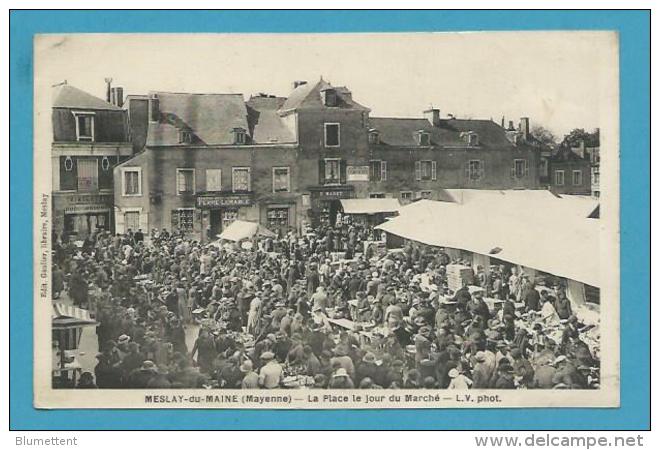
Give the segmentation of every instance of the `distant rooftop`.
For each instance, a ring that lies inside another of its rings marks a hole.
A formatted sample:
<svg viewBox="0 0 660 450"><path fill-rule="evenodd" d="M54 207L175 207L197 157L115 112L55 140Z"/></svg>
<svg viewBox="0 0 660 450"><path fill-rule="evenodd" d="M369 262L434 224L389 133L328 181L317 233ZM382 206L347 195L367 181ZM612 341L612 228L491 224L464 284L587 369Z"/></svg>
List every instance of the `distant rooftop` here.
<svg viewBox="0 0 660 450"><path fill-rule="evenodd" d="M67 84L61 84L55 87L54 86L53 98L53 102L52 106L55 108L74 108L98 110L108 110L121 111L122 109L100 98L94 96L86 92Z"/></svg>

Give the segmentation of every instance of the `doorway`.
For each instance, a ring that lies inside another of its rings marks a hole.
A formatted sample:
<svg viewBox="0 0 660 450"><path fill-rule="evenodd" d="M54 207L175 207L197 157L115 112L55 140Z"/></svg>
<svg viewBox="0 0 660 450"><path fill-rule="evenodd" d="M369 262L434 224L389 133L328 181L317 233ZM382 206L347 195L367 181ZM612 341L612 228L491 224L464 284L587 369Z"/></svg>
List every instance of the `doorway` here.
<svg viewBox="0 0 660 450"><path fill-rule="evenodd" d="M217 239L217 235L221 233L222 229L222 217L220 209L213 209L209 211L209 239L213 241Z"/></svg>

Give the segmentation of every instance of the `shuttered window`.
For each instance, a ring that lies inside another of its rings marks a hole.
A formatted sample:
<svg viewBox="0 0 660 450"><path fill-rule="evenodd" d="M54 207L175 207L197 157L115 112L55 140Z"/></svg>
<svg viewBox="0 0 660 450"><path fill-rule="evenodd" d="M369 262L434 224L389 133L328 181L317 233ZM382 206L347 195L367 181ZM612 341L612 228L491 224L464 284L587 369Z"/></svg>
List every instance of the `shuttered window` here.
<svg viewBox="0 0 660 450"><path fill-rule="evenodd" d="M251 190L250 167L233 167L232 170L232 190L235 192L247 192Z"/></svg>
<svg viewBox="0 0 660 450"><path fill-rule="evenodd" d="M290 192L290 184L289 167L275 167L272 169L273 185L273 193L282 192Z"/></svg>
<svg viewBox="0 0 660 450"><path fill-rule="evenodd" d="M78 159L77 164L77 185L78 191L94 191L98 190L98 162L96 158L92 159Z"/></svg>
<svg viewBox="0 0 660 450"><path fill-rule="evenodd" d="M338 159L325 159L324 164L325 173L324 180L324 184L339 184L341 180L341 161Z"/></svg>
<svg viewBox="0 0 660 450"><path fill-rule="evenodd" d="M221 169L206 169L206 191L212 192L215 191L222 191L221 178Z"/></svg>
<svg viewBox="0 0 660 450"><path fill-rule="evenodd" d="M415 164L415 177L417 181L437 181L437 161L424 161L417 161Z"/></svg>
<svg viewBox="0 0 660 450"><path fill-rule="evenodd" d="M194 169L177 169L177 194L192 194L195 192L194 185Z"/></svg>
<svg viewBox="0 0 660 450"><path fill-rule="evenodd" d="M140 228L140 213L136 211L137 212L128 212L124 213L124 226L127 231L129 230L135 231Z"/></svg>
<svg viewBox="0 0 660 450"><path fill-rule="evenodd" d="M485 175L485 165L483 160L470 160L466 162L465 170L465 174L467 181L473 183L477 183L483 179Z"/></svg>
<svg viewBox="0 0 660 450"><path fill-rule="evenodd" d="M581 186L582 184L582 171L580 170L574 170L572 173L572 184L575 186Z"/></svg>
<svg viewBox="0 0 660 450"><path fill-rule="evenodd" d="M515 159L511 169L511 173L512 177L517 178L522 178L527 177L528 173L528 163L526 159Z"/></svg>

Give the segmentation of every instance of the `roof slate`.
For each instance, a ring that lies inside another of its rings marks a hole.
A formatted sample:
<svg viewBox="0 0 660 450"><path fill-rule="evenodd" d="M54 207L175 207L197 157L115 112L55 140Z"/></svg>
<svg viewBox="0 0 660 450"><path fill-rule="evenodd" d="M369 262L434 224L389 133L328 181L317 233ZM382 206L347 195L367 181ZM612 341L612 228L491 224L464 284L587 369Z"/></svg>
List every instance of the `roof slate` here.
<svg viewBox="0 0 660 450"><path fill-rule="evenodd" d="M234 143L233 128L240 128L248 130L247 109L242 94L201 94L154 92L158 97L160 113L160 122L149 122L147 145L179 145L179 130L190 130L193 135L193 144L216 145L228 145Z"/></svg>
<svg viewBox="0 0 660 450"><path fill-rule="evenodd" d="M492 148L513 147L506 137L505 130L492 121L486 120L450 119L441 120L439 126L434 127L426 118L387 118L371 117L370 122L371 127L378 130L381 144L395 146L417 146L416 133L421 130L428 132L431 138L431 144L441 146L462 146L467 143L460 133L472 131L478 134L480 145L485 148L494 147Z"/></svg>
<svg viewBox="0 0 660 450"><path fill-rule="evenodd" d="M94 96L86 92L67 84L55 86L53 93L53 102L52 106L55 108L74 108L98 110L103 110L122 111L122 109L100 98Z"/></svg>
<svg viewBox="0 0 660 450"><path fill-rule="evenodd" d="M339 108L365 110L370 110L353 100L349 90L345 87L335 87L321 78L316 84L309 83L303 84L294 89L280 109L280 113L284 113L304 108L325 108L322 101L321 92L326 89L331 88L335 88L337 95L338 103L335 108Z"/></svg>
<svg viewBox="0 0 660 450"><path fill-rule="evenodd" d="M283 120L278 113L279 108L284 104L287 98L279 97L268 97L259 96L252 97L246 102L248 113L248 120L253 141L257 143L292 143L296 142L296 137L293 131L287 127Z"/></svg>

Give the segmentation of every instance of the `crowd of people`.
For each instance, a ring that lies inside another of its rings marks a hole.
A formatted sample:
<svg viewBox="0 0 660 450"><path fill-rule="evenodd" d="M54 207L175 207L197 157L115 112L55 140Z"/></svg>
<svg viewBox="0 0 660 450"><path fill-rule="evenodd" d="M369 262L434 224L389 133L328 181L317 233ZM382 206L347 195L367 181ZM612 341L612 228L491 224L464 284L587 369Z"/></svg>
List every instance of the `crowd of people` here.
<svg viewBox="0 0 660 450"><path fill-rule="evenodd" d="M561 282L547 278L543 287L522 271L507 264L476 268L473 279L454 291L448 289L447 266L469 262L452 259L445 250L409 243L391 252L374 243L374 231L365 225L347 224L320 227L301 235L293 232L274 238L257 237L241 243L201 243L178 232L154 230L147 236L140 230L123 234L95 233L82 242L56 236L53 245L53 298L68 296L75 305L91 310L96 320L99 349L96 366L81 375L77 388L182 388L261 389L305 387L317 389L420 389L597 389L599 368L597 325L584 323L577 318ZM196 339L185 338L195 332Z"/></svg>

